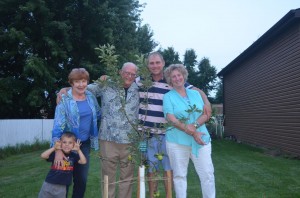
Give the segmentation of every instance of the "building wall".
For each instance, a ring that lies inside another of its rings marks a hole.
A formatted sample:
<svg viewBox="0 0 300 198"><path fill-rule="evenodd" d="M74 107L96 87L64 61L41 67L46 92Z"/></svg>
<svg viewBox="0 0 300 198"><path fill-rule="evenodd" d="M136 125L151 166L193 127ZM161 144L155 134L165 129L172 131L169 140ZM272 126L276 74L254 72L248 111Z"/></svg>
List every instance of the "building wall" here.
<svg viewBox="0 0 300 198"><path fill-rule="evenodd" d="M278 37L256 52L235 69L223 77L224 89L225 135L235 135L238 140L261 146L277 149L281 149L282 151L300 156L300 22L288 29Z"/></svg>

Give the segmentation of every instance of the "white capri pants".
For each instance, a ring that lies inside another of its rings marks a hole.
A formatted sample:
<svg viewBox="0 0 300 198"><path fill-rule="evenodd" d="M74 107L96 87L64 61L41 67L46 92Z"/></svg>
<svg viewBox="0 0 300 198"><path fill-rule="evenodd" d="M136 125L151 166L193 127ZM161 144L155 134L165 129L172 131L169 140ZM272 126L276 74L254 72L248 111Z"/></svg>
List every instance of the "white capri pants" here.
<svg viewBox="0 0 300 198"><path fill-rule="evenodd" d="M178 144L174 143L166 142L166 146L170 161L171 166L173 170L173 175L174 187L176 195L176 198L187 198L187 173L189 161L190 157L191 159L201 182L202 194L203 198L215 198L215 186L214 169L211 157L211 143L205 145L198 150L198 157L192 154L191 147Z"/></svg>

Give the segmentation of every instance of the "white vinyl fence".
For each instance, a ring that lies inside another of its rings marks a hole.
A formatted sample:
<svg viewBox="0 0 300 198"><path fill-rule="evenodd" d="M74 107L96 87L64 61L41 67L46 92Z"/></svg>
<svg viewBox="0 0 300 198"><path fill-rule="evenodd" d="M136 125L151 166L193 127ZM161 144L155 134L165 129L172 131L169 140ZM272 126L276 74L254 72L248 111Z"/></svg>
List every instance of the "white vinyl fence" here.
<svg viewBox="0 0 300 198"><path fill-rule="evenodd" d="M14 146L18 144L31 144L35 142L36 140L41 141L51 141L51 133L53 126L53 119L11 119L7 120L0 120L0 148L8 146Z"/></svg>

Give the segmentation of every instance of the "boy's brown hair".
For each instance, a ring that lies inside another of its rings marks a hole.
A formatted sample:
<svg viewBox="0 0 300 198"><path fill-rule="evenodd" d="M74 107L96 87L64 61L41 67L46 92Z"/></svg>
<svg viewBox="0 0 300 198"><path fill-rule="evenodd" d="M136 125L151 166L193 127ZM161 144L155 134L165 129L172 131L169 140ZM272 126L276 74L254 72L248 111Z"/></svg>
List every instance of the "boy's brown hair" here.
<svg viewBox="0 0 300 198"><path fill-rule="evenodd" d="M61 137L60 139L62 140L64 137L71 138L75 141L74 142L76 141L76 137L74 133L67 131L68 132L64 132Z"/></svg>

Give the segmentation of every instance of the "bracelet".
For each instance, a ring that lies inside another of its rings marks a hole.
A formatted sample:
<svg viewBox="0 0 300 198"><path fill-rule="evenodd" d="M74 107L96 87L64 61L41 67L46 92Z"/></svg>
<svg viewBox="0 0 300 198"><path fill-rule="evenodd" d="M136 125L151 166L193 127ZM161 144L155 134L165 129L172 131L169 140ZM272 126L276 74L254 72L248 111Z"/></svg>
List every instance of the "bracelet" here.
<svg viewBox="0 0 300 198"><path fill-rule="evenodd" d="M196 121L194 124L194 126L196 129L200 127L201 125Z"/></svg>

